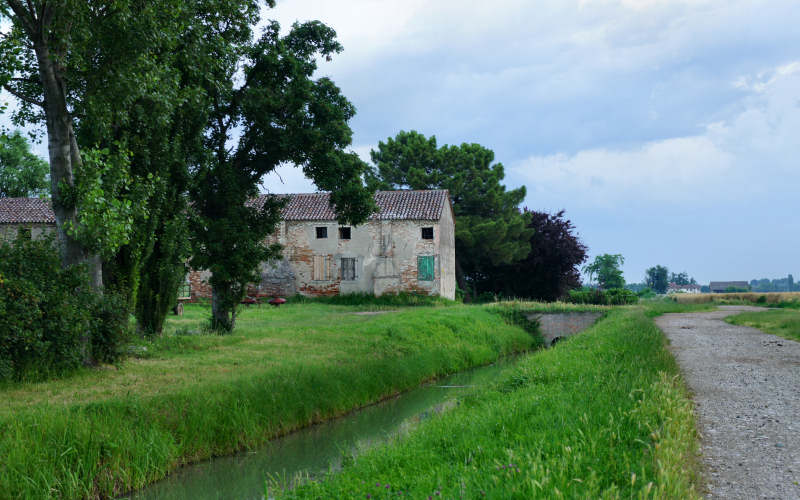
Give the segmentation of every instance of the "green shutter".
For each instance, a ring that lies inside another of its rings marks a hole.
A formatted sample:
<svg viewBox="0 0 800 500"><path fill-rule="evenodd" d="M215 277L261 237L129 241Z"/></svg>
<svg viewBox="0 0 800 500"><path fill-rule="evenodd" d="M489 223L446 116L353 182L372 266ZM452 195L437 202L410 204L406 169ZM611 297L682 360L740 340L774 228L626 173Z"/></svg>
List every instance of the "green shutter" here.
<svg viewBox="0 0 800 500"><path fill-rule="evenodd" d="M418 281L433 281L435 276L434 267L434 256L418 256Z"/></svg>

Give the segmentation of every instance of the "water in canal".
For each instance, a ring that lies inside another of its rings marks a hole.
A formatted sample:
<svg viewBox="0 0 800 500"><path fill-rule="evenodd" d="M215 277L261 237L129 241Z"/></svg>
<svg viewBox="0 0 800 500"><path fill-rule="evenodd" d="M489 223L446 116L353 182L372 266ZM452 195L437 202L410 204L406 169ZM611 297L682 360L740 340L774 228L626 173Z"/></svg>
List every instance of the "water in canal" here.
<svg viewBox="0 0 800 500"><path fill-rule="evenodd" d="M231 456L218 458L180 469L166 478L128 497L135 500L154 499L166 500L201 499L263 499L266 477L276 478L288 484L298 475L316 477L339 467L343 456L385 441L405 428L438 412L457 396L470 387L490 383L511 361L504 361L496 364L459 373L422 386L397 397L352 413L329 422L309 427L270 442L260 449Z"/></svg>

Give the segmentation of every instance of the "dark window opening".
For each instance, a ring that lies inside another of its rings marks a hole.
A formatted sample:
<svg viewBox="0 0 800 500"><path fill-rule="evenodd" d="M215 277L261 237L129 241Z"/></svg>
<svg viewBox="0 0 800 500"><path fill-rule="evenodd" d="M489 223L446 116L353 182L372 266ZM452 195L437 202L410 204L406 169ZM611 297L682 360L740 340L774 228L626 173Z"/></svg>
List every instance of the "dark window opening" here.
<svg viewBox="0 0 800 500"><path fill-rule="evenodd" d="M347 240L351 239L351 227L340 227L339 230L339 238L343 240Z"/></svg>
<svg viewBox="0 0 800 500"><path fill-rule="evenodd" d="M356 258L341 258L341 279L344 281L351 281L356 279Z"/></svg>
<svg viewBox="0 0 800 500"><path fill-rule="evenodd" d="M424 227L421 229L422 233L422 239L433 239L434 237L433 227Z"/></svg>
<svg viewBox="0 0 800 500"><path fill-rule="evenodd" d="M327 227L316 227L316 238L318 239L322 239L327 238Z"/></svg>

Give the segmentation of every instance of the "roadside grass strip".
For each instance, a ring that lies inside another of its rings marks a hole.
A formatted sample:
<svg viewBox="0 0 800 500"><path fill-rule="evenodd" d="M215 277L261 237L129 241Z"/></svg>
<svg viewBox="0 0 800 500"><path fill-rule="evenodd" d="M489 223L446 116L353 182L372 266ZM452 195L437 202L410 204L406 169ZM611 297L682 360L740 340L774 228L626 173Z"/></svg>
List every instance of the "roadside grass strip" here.
<svg viewBox="0 0 800 500"><path fill-rule="evenodd" d="M732 324L751 327L758 329L764 332L780 336L789 340L800 341L800 311L791 309L784 309L782 310L768 310L756 312L747 312L728 317L724 320Z"/></svg>
<svg viewBox="0 0 800 500"><path fill-rule="evenodd" d="M615 310L589 330L549 350L531 354L505 372L496 383L465 395L456 408L421 424L412 433L355 457L342 471L282 493L282 498L522 498L700 498L696 492L697 440L691 403L662 333L641 307ZM281 493L267 488L267 495Z"/></svg>
<svg viewBox="0 0 800 500"><path fill-rule="evenodd" d="M297 304L276 308L252 308L243 312L233 335L221 336L202 334L208 308L189 306L184 317L170 320L170 335L145 345L146 359L130 359L119 367L88 370L69 378L33 384L19 384L0 388L0 498L93 498L115 496L156 481L183 464L255 447L274 437L341 414L419 385L428 379L494 362L498 357L536 347L542 340L483 306L415 307L373 315L355 314L358 308L320 304Z"/></svg>

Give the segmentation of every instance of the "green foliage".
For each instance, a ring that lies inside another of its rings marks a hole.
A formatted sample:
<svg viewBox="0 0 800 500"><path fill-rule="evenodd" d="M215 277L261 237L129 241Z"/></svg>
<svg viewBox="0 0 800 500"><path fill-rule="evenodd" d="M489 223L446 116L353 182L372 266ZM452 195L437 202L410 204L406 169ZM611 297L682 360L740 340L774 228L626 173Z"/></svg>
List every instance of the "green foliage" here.
<svg viewBox="0 0 800 500"><path fill-rule="evenodd" d="M668 268L658 265L657 266L646 269L646 277L645 281L646 285L657 293L664 294L667 292L668 282Z"/></svg>
<svg viewBox="0 0 800 500"><path fill-rule="evenodd" d="M583 272L588 274L590 282L596 277L598 285L603 289L624 288L625 283L620 265L624 264L624 257L620 254L603 254L595 257L593 262L583 267Z"/></svg>
<svg viewBox="0 0 800 500"><path fill-rule="evenodd" d="M569 302L580 304L613 305L625 305L637 303L639 298L633 291L622 288L603 289L570 290L568 298Z"/></svg>
<svg viewBox="0 0 800 500"><path fill-rule="evenodd" d="M399 132L396 136L378 144L378 149L371 152L373 167L367 174L367 183L378 189L448 189L456 218L456 271L460 288L495 292L486 280L496 266L513 263L528 256L531 250L530 240L535 231L529 227L530 215L521 213L518 206L525 197L525 187L509 191L501 182L505 176L503 164L494 163L494 152L478 144L446 145L438 148L435 137L427 138L414 130Z"/></svg>
<svg viewBox="0 0 800 500"><path fill-rule="evenodd" d="M0 197L29 197L46 196L49 192L49 164L30 151L30 146L28 142L19 131L14 131L11 135L4 133L0 134Z"/></svg>
<svg viewBox="0 0 800 500"><path fill-rule="evenodd" d="M89 358L97 361L114 362L122 355L122 345L127 337L128 316L124 308L120 309L118 297L111 293L100 296L87 289L85 271L79 267L62 268L52 239L34 240L21 236L16 241L0 245L0 380L37 380L66 373L81 367L86 357L82 349L90 348Z"/></svg>
<svg viewBox="0 0 800 500"><path fill-rule="evenodd" d="M62 381L0 387L0 457L0 491L10 498L113 498L155 481L184 464L263 445L267 440L317 422L337 416L419 385L425 380L493 362L501 356L531 348L534 339L525 331L502 320L497 314L480 307L416 307L374 315L353 314L360 308L314 303L243 309L233 335L206 335L202 327L209 307L187 304L184 316L169 318L164 335L142 345L148 358L125 364L124 370L96 370Z"/></svg>
<svg viewBox="0 0 800 500"><path fill-rule="evenodd" d="M68 221L64 224L65 231L73 238L81 242L86 249L106 257L112 256L124 245L129 243L135 219L148 218L145 208L141 205L135 205L124 194L130 192L132 181L129 171L129 153L119 148L117 143L117 152L113 153L108 149L86 148L82 149L82 161L76 170L74 186L65 184L61 186L62 195L68 203L80 207L76 222ZM147 185L141 182L137 189L148 191Z"/></svg>
<svg viewBox="0 0 800 500"><path fill-rule="evenodd" d="M318 57L328 58L342 50L333 30L319 22L295 23L287 35L281 37L279 24L271 21L258 41L233 43L230 52L217 64L220 72L208 91L211 101L206 143L210 155L196 166L196 177L190 188L193 212L191 223L193 252L192 267L211 271L210 283L213 290L212 329L224 332L233 330L238 306L245 293L247 282L257 281L257 270L260 263L280 256L280 246L265 246L264 241L275 229L284 200L277 197L262 198L259 205L252 203L260 179L282 163L289 162L301 167L320 189L331 191L331 201L343 223L357 224L365 220L375 207L372 197L360 179L367 166L354 154L342 151L351 141L352 132L347 123L356 110L329 78L313 79ZM228 143L236 127L240 133L236 146L231 148Z"/></svg>
<svg viewBox="0 0 800 500"><path fill-rule="evenodd" d="M420 423L412 433L362 453L342 469L278 494L282 498L701 498L697 492L697 440L691 401L680 380L678 367L666 346L662 332L638 310L616 311L587 331L554 348L523 357L520 362L504 371L495 384L474 388L454 409Z"/></svg>

